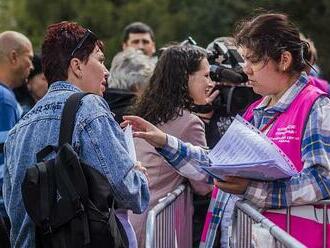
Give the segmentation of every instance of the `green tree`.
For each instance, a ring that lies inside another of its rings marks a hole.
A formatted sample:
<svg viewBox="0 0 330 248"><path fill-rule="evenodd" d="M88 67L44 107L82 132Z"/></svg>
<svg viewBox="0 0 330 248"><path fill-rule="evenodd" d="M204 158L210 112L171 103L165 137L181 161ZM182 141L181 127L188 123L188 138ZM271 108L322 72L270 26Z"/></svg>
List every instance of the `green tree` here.
<svg viewBox="0 0 330 248"><path fill-rule="evenodd" d="M204 47L216 37L232 35L235 25L241 18L245 18L254 14L256 9L278 11L288 13L293 21L298 24L302 32L314 40L319 53L319 64L324 71L327 78L330 79L330 61L327 57L330 52L329 40L330 26L330 1L326 0L315 1L311 0L256 0L252 1L240 0L156 0L69 0L0 0L0 12L2 19L0 30L13 29L24 33L32 40L35 50L39 49L45 30L50 23L66 20L76 21L95 32L106 44L107 65L109 66L113 55L121 49L122 30L129 23L135 21L142 21L150 25L155 30L157 46L160 47L172 41L181 41L190 35L196 40L198 44Z"/></svg>

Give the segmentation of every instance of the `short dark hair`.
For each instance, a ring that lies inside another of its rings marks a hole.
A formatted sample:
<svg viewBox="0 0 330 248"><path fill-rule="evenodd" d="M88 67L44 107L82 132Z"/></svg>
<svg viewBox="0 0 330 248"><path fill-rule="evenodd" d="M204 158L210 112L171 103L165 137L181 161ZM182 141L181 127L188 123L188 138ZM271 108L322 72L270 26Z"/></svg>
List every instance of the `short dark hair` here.
<svg viewBox="0 0 330 248"><path fill-rule="evenodd" d="M142 22L135 22L131 23L124 28L123 36L123 40L124 44L129 38L129 34L132 33L149 33L152 40L153 42L154 40L154 33L150 26Z"/></svg>
<svg viewBox="0 0 330 248"><path fill-rule="evenodd" d="M97 44L103 52L103 43L96 38L94 34L89 36L83 43L79 49L74 52L72 57L72 52L77 46L87 31L87 30L80 25L74 22L63 21L63 22L53 24L49 25L42 45L41 56L42 67L46 78L49 83L50 84L56 81L66 80L68 76L68 70L70 62L73 57L80 59L82 61L87 62L89 56Z"/></svg>
<svg viewBox="0 0 330 248"><path fill-rule="evenodd" d="M256 62L265 59L266 56L277 62L280 62L281 54L285 51L289 51L291 54L293 59L292 64L288 70L289 73L301 72L305 69L304 46L307 46L306 42L301 41L298 28L291 22L289 20L287 15L278 13L265 13L257 16L247 21L243 21L237 28L237 32L234 36L238 46L242 46L248 48L254 53L253 58Z"/></svg>
<svg viewBox="0 0 330 248"><path fill-rule="evenodd" d="M157 63L149 84L140 98L135 108L135 113L154 124L165 123L176 118L182 114L183 109L191 110L193 104L193 100L189 93L188 86L189 76L200 69L201 61L205 58L207 58L206 50L198 47L190 45L184 46L175 45L167 48L163 51Z"/></svg>

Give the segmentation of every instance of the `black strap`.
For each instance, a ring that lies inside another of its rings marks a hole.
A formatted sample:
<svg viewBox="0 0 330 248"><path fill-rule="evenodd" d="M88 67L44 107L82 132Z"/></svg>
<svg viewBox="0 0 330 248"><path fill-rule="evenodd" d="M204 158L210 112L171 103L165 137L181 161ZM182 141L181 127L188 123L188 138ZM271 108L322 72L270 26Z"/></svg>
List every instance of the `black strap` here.
<svg viewBox="0 0 330 248"><path fill-rule="evenodd" d="M84 235L84 245L90 244L90 235L88 221L86 213L84 211L84 206L81 201L86 203L88 195L88 191L87 184L83 175L79 160L70 162L66 161L58 161L57 165L60 165L57 171L57 179L59 179L58 175L65 186L64 192L68 194L74 205L77 215L80 211L82 215L83 226L75 226L74 229L77 230L83 227ZM72 145L72 139L75 123L76 114L80 106L81 100L83 97L91 93L73 93L67 100L64 107L61 119L59 139L58 148L65 152L65 148L63 147L66 143ZM77 169L76 173L81 174L80 181L75 178L70 178L68 172L70 171L69 164L74 167L76 167L72 169ZM62 156L57 156L58 158L62 158ZM66 147L70 149L70 146ZM75 189L74 184L76 187Z"/></svg>
<svg viewBox="0 0 330 248"><path fill-rule="evenodd" d="M80 104L82 98L88 94L92 94L90 93L74 93L66 101L62 115L60 128L59 143L59 147L66 143L71 144L72 144L72 138L74 127L76 114L79 108Z"/></svg>
<svg viewBox="0 0 330 248"><path fill-rule="evenodd" d="M45 147L36 154L37 159L37 163L38 163L42 162L44 158L52 152L57 152L57 147L49 145Z"/></svg>
<svg viewBox="0 0 330 248"><path fill-rule="evenodd" d="M109 210L109 216L108 223L111 235L112 235L114 242L114 247L117 248L123 247L127 247L124 241L120 231L119 227L117 223L115 212L115 208L114 207L115 203L114 200L112 205L110 210L110 207ZM119 219L118 221L120 222Z"/></svg>
<svg viewBox="0 0 330 248"><path fill-rule="evenodd" d="M42 163L37 163L36 166L37 167L39 172L40 188L40 218L42 222L42 230L43 234L46 234L52 232L50 225L49 219L50 211L49 200L48 183L47 168L45 162L40 162Z"/></svg>

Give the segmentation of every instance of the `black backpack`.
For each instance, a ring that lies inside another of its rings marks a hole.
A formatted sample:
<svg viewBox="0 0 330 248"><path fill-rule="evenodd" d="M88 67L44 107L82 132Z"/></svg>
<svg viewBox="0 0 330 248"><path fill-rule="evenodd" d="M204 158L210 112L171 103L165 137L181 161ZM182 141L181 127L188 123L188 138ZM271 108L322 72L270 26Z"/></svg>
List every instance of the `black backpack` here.
<svg viewBox="0 0 330 248"><path fill-rule="evenodd" d="M88 93L75 93L69 97L64 107L62 115L58 147L48 146L41 150L37 155L37 164L27 169L22 185L22 196L26 211L34 223L36 228L36 247L56 248L95 247L99 248L106 247L128 247L128 239L122 225L115 214L115 204L110 185L106 177L90 166L81 161L71 145L75 119L75 115L79 109L80 101ZM42 160L52 152L56 152L56 159L48 160Z"/></svg>

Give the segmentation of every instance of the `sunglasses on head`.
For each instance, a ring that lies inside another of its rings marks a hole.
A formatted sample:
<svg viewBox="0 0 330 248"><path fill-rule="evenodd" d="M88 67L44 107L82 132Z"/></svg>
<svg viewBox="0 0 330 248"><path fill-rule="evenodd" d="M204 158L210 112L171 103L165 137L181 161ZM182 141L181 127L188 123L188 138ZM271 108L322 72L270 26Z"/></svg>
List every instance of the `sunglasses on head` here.
<svg viewBox="0 0 330 248"><path fill-rule="evenodd" d="M73 50L71 53L71 56L72 58L77 51L78 50L82 47L83 43L87 40L87 38L91 36L96 37L94 33L91 30L87 29L84 35L80 41L79 41L77 45Z"/></svg>

